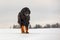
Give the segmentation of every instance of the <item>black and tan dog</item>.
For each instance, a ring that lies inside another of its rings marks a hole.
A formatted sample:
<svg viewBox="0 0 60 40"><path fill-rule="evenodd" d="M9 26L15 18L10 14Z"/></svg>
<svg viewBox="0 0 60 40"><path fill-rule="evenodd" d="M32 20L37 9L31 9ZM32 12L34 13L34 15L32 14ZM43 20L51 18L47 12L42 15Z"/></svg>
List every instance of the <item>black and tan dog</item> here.
<svg viewBox="0 0 60 40"><path fill-rule="evenodd" d="M28 32L28 28L30 17L30 9L27 7L25 7L19 12L18 17L18 22L21 27L21 32L24 33L30 33Z"/></svg>

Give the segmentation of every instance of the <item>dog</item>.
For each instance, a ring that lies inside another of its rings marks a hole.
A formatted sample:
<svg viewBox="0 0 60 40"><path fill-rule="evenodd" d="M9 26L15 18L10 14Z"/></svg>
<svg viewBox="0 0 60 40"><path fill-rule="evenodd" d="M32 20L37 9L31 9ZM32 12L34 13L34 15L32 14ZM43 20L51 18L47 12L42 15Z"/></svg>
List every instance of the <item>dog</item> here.
<svg viewBox="0 0 60 40"><path fill-rule="evenodd" d="M27 7L25 7L19 12L18 17L18 23L21 27L21 32L24 33L29 33L28 30L28 26L30 22L29 23L30 18L30 14L31 12L29 8ZM24 29L25 26L25 31Z"/></svg>

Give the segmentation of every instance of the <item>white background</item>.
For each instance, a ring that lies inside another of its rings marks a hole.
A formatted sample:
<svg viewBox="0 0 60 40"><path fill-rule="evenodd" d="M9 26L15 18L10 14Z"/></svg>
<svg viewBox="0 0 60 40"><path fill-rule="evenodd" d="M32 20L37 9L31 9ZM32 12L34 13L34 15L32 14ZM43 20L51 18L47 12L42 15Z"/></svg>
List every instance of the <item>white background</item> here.
<svg viewBox="0 0 60 40"><path fill-rule="evenodd" d="M21 30L19 29L0 29L0 40L60 40L60 28L49 28L45 29L29 29L29 34L21 34Z"/></svg>

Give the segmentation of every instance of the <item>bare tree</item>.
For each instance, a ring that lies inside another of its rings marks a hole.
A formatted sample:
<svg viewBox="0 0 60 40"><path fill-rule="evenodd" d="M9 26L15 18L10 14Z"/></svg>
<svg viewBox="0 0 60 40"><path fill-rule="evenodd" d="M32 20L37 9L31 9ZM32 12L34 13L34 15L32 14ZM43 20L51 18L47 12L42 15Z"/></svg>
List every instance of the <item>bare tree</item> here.
<svg viewBox="0 0 60 40"><path fill-rule="evenodd" d="M42 28L42 26L38 24L35 24L37 25L33 28Z"/></svg>
<svg viewBox="0 0 60 40"><path fill-rule="evenodd" d="M49 24L47 24L43 27L46 28L50 28L52 26Z"/></svg>

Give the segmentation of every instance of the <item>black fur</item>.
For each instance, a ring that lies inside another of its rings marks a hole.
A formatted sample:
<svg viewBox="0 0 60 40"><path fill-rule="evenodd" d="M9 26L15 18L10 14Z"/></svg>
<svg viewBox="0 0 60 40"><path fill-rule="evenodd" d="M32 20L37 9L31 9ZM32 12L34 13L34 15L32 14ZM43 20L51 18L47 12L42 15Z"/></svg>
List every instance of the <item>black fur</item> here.
<svg viewBox="0 0 60 40"><path fill-rule="evenodd" d="M28 27L30 18L30 13L31 13L29 8L28 7L24 7L21 11L20 13L19 11L18 18L18 23L21 25L26 25L24 26Z"/></svg>

